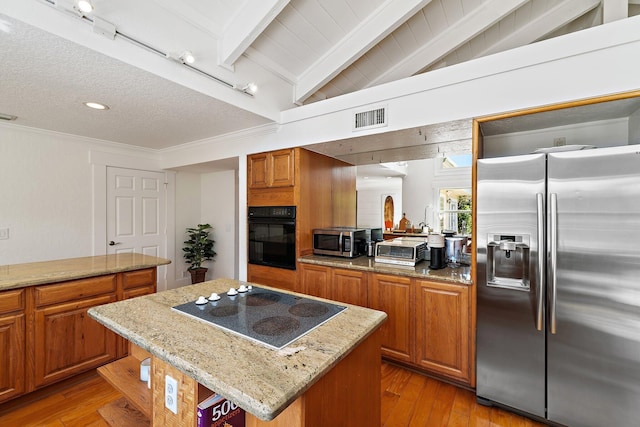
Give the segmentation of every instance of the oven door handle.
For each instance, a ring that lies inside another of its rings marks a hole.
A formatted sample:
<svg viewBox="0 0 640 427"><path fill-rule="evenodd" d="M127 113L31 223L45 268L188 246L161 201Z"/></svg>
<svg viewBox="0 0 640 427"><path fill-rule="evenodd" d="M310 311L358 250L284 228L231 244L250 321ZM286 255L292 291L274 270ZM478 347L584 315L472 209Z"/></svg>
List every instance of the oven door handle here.
<svg viewBox="0 0 640 427"><path fill-rule="evenodd" d="M274 218L249 218L248 220L248 224L268 224L289 225L295 225L295 220L290 219Z"/></svg>

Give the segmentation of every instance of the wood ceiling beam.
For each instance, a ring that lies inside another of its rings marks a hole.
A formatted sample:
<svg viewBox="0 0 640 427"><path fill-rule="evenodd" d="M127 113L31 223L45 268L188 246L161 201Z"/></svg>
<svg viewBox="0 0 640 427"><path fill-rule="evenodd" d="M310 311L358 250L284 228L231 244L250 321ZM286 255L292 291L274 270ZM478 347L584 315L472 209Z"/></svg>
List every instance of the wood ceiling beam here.
<svg viewBox="0 0 640 427"><path fill-rule="evenodd" d="M506 16L530 0L489 0L484 2L474 10L436 36L432 40L415 51L401 62L392 67L371 82L365 87L370 87L412 76L437 61L487 29Z"/></svg>
<svg viewBox="0 0 640 427"><path fill-rule="evenodd" d="M503 38L486 49L474 55L474 59L480 57L522 46L532 43L550 33L564 26L595 8L600 4L600 0L568 0L560 3L535 19L518 29L508 36Z"/></svg>
<svg viewBox="0 0 640 427"><path fill-rule="evenodd" d="M218 65L232 69L235 62L242 54L277 16L289 2L289 0L248 0L226 26L218 43Z"/></svg>
<svg viewBox="0 0 640 427"><path fill-rule="evenodd" d="M387 0L378 8L362 23L348 34L328 52L316 61L299 76L298 81L294 88L294 102L300 104L306 99L354 62L385 37L392 32L412 16L427 5L432 0Z"/></svg>

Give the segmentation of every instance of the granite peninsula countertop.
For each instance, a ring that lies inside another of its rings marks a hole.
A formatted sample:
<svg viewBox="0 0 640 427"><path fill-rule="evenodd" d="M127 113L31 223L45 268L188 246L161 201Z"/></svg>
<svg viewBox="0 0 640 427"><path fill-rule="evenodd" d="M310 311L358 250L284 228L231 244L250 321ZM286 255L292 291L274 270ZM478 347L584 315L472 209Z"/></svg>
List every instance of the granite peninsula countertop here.
<svg viewBox="0 0 640 427"><path fill-rule="evenodd" d="M170 260L162 258L134 253L120 253L122 254L94 256L47 261L0 266L0 291L37 285L54 283L115 273L142 269L161 265L170 264Z"/></svg>
<svg viewBox="0 0 640 427"><path fill-rule="evenodd" d="M171 310L173 306L196 300L200 296L207 296L214 292L222 294L232 287L248 283L229 279L218 279L202 283L91 308L89 315L110 329L191 377L199 383L229 399L247 411L264 420L273 419L381 325L388 316L383 312L345 304L347 309L280 350L275 350L222 329ZM267 286L258 285L262 288L274 289ZM303 294L304 298L317 299ZM280 292L293 293L275 289Z"/></svg>
<svg viewBox="0 0 640 427"><path fill-rule="evenodd" d="M444 267L446 268L435 270L429 268L429 261L421 261L414 267L404 266L375 262L373 257L360 256L356 258L346 258L318 255L311 255L298 258L298 262L319 265L330 267L356 270L379 273L434 280L452 282L470 285L472 284L470 266L463 266L456 268Z"/></svg>

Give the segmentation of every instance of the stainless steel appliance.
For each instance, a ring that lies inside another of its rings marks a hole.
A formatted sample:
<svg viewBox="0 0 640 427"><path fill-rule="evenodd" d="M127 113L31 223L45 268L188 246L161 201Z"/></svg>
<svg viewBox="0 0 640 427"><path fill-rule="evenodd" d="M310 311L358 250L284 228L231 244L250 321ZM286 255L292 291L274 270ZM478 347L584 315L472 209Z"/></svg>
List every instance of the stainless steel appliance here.
<svg viewBox="0 0 640 427"><path fill-rule="evenodd" d="M377 262L407 266L414 266L421 261L425 259L425 255L427 250L427 243L425 238L400 237L390 240L386 240L376 243L375 262Z"/></svg>
<svg viewBox="0 0 640 427"><path fill-rule="evenodd" d="M640 396L640 217L640 146L619 147L479 160L477 168L477 278L478 292L477 321L477 395L480 402L497 403L558 424L589 427L637 425Z"/></svg>
<svg viewBox="0 0 640 427"><path fill-rule="evenodd" d="M295 221L296 215L296 206L256 206L248 208L248 263L253 264L296 270L296 248L295 241L296 225Z"/></svg>
<svg viewBox="0 0 640 427"><path fill-rule="evenodd" d="M376 228L364 227L365 232L367 241L377 242L383 240L383 232L382 228Z"/></svg>
<svg viewBox="0 0 640 427"><path fill-rule="evenodd" d="M330 227L332 228L313 229L313 254L328 255L351 258L366 254L366 230L352 227Z"/></svg>

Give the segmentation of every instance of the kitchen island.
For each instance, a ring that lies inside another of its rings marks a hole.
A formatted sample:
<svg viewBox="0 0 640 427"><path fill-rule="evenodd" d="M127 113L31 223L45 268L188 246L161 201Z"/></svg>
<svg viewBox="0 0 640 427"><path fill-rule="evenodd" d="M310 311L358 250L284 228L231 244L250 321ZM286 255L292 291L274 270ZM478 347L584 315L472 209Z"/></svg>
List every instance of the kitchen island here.
<svg viewBox="0 0 640 427"><path fill-rule="evenodd" d="M151 383L152 425L195 425L195 405L206 395L202 387L219 394L246 410L248 426L278 426L377 425L380 421L380 338L377 330L387 317L383 312L351 306L280 350L275 350L230 332L175 311L172 307L197 300L201 296L209 296L213 291L222 295L228 290L246 283L228 279L219 279L207 282L93 308L89 312L90 316L152 355L152 378ZM175 372L183 393L177 415L164 407L165 372Z"/></svg>

